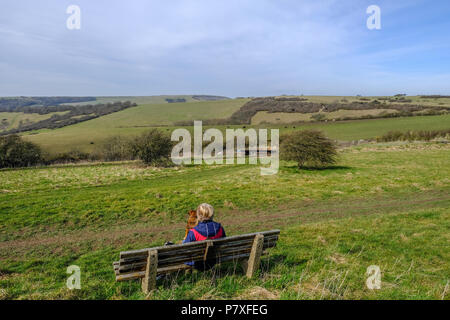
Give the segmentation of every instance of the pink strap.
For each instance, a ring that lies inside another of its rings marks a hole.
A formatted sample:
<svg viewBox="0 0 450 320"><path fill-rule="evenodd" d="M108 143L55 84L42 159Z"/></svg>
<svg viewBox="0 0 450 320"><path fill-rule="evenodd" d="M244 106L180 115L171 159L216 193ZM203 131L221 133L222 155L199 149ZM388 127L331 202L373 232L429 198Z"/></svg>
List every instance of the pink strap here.
<svg viewBox="0 0 450 320"><path fill-rule="evenodd" d="M218 232L215 236L209 237L207 237L201 234L196 230L194 228L190 230L194 233L194 234L196 241L201 241L209 239L212 240L217 239L222 237L223 233L223 229L221 226Z"/></svg>

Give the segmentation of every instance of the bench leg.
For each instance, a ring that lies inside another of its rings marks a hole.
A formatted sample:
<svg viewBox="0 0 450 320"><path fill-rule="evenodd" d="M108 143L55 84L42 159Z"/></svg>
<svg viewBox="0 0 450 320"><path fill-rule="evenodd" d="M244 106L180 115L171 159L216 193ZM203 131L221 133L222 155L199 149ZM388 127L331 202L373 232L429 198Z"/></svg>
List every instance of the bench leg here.
<svg viewBox="0 0 450 320"><path fill-rule="evenodd" d="M152 290L156 289L156 279L157 273L158 259L158 255L157 250L149 250L148 255L145 276L142 280L142 289L145 294L149 294Z"/></svg>
<svg viewBox="0 0 450 320"><path fill-rule="evenodd" d="M246 274L247 278L252 278L255 274L258 269L259 269L264 240L264 235L260 234L259 234L255 236L255 237L251 251L248 261Z"/></svg>

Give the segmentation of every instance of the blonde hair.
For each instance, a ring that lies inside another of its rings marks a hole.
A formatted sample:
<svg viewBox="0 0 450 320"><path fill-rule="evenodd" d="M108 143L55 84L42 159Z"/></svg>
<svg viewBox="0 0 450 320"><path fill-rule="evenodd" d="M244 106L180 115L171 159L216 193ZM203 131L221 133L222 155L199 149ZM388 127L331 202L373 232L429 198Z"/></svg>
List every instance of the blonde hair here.
<svg viewBox="0 0 450 320"><path fill-rule="evenodd" d="M208 220L212 220L214 215L214 209L211 205L206 203L201 203L197 208L197 220L200 222Z"/></svg>

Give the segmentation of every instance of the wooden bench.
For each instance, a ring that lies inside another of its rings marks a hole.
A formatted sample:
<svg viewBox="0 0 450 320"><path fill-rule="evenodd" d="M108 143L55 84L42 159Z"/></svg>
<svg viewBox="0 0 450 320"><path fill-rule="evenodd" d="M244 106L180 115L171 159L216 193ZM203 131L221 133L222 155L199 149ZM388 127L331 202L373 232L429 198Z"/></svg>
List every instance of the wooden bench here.
<svg viewBox="0 0 450 320"><path fill-rule="evenodd" d="M156 276L188 269L192 268L184 263L195 261L216 261L217 264L229 261L243 262L247 277L251 278L259 268L260 258L265 250L276 246L280 230L272 230L263 232L234 236L213 240L208 240L176 245L155 247L138 250L121 252L119 261L113 263L114 270L116 277L116 281L121 281L137 279L142 279L142 288L145 294L156 288Z"/></svg>

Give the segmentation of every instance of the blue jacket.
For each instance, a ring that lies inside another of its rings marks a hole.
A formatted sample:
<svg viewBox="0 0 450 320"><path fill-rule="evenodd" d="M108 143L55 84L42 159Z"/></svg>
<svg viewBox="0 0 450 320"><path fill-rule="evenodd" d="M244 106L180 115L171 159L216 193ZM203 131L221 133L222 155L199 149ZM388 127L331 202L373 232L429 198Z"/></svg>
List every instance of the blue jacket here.
<svg viewBox="0 0 450 320"><path fill-rule="evenodd" d="M220 231L221 228L222 230L222 237L226 237L225 231L221 225L222 224L209 220L207 221L199 222L197 226L192 229L194 229L203 236L208 238L209 237L213 237L217 235ZM183 243L187 243L197 241L194 232L190 230L186 238L183 242Z"/></svg>
<svg viewBox="0 0 450 320"><path fill-rule="evenodd" d="M207 238L217 236L222 237L226 237L225 231L221 225L222 224L209 220L211 221L205 221L201 222L194 228L198 235L202 237ZM212 267L216 263L212 261L206 263L206 265L202 260L197 262L188 262L184 264L192 266L195 268L201 270L206 270ZM190 230L186 238L183 242L184 243L194 242L197 241L196 236L194 231Z"/></svg>

